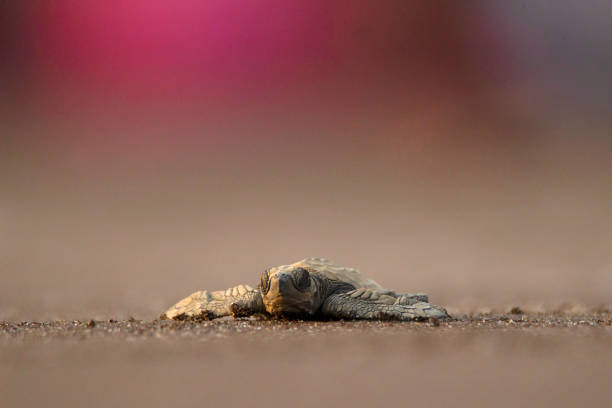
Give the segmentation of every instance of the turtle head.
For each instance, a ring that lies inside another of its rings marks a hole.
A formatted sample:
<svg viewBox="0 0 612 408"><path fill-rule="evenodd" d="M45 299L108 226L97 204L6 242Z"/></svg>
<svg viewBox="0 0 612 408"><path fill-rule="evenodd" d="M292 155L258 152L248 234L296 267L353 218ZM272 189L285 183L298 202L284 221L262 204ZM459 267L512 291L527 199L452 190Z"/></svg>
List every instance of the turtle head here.
<svg viewBox="0 0 612 408"><path fill-rule="evenodd" d="M260 288L263 301L266 308L267 312L273 315L313 315L319 308L323 300L323 296L320 279L316 274L311 273L307 268L301 267L286 266L284 267L270 268L262 273Z"/></svg>

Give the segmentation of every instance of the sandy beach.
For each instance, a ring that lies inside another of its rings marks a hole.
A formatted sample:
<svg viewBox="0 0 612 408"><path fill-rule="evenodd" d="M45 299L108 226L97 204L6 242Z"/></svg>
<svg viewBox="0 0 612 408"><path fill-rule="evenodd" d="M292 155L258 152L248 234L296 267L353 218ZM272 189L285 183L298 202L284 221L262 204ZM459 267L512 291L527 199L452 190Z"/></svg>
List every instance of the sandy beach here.
<svg viewBox="0 0 612 408"><path fill-rule="evenodd" d="M223 319L199 323L164 321L67 321L0 323L0 354L1 406L20 406L192 406L196 405L303 406L324 405L365 407L378 404L471 407L476 406L607 407L612 401L607 388L612 371L612 313L585 315L488 315L464 316L450 322L402 323L396 322L302 322Z"/></svg>
<svg viewBox="0 0 612 408"><path fill-rule="evenodd" d="M51 1L0 1L0 349L0 408L154 407L335 408L612 407L612 88L612 28L609 2L550 1L529 2L287 1L116 2L57 0ZM415 322L233 320L229 318L200 322L155 321L158 315L196 291L224 291L237 285L257 287L266 268L290 264L309 257L320 257L356 270L395 293L426 293L431 303L445 308L456 320Z"/></svg>

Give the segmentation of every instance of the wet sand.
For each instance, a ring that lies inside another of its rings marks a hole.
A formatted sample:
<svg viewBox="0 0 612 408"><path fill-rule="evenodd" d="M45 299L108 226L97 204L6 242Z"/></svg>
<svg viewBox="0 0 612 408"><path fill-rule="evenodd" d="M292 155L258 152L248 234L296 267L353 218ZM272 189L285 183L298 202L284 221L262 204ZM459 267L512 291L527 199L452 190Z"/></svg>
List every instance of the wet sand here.
<svg viewBox="0 0 612 408"><path fill-rule="evenodd" d="M475 406L604 407L612 403L608 387L612 371L612 314L607 312L584 315L552 314L518 314L461 316L456 321L412 323L388 322L318 322L221 319L209 322L142 321L138 320L19 322L0 322L0 406L238 406L343 406L406 405L469 407Z"/></svg>

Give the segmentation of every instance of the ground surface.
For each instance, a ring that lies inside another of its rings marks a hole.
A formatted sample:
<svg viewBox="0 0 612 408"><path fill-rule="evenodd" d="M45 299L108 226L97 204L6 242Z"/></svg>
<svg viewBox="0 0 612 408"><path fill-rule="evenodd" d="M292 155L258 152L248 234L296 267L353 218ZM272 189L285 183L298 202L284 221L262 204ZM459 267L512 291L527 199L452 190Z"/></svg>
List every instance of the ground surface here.
<svg viewBox="0 0 612 408"><path fill-rule="evenodd" d="M612 374L612 314L601 313L584 315L538 314L477 315L452 322L401 323L395 322L299 322L225 319L199 323L164 321L149 322L133 320L111 321L0 322L0 406L237 406L342 406L405 405L436 406L539 406L568 407L572 406L607 407L612 403L608 385Z"/></svg>

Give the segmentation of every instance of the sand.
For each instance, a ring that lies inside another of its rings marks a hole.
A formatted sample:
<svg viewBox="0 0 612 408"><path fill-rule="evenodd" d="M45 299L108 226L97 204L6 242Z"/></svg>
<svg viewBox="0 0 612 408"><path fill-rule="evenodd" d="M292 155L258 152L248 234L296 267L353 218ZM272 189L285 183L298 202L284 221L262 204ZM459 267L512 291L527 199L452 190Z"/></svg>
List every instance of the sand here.
<svg viewBox="0 0 612 408"><path fill-rule="evenodd" d="M451 322L402 323L398 322L337 322L245 320L223 319L202 323L134 320L19 322L0 322L0 407L60 406L251 406L405 406L410 405L468 407L478 406L599 407L611 406L612 398L608 389L612 371L612 313L592 313L588 315L549 314L519 314L462 316Z"/></svg>

